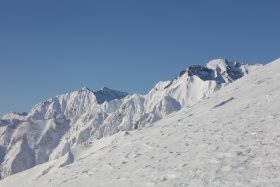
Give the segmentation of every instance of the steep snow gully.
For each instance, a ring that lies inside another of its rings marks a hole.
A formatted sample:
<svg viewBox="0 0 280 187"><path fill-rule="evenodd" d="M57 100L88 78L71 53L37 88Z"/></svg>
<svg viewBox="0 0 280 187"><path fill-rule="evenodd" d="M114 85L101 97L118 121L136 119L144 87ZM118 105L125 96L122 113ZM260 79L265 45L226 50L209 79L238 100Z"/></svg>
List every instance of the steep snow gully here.
<svg viewBox="0 0 280 187"><path fill-rule="evenodd" d="M244 172L250 169L251 165L246 169L246 165L251 163L248 154L254 157L260 152L254 152L254 148L261 150L259 145L247 149L248 145L253 146L249 139L244 140L240 133L245 133L245 126L241 128L241 124L247 124L248 119L261 118L261 109L265 109L263 97L271 102L275 98L268 96L270 89L279 89L275 84L269 87L267 93L258 88L273 82L279 74L274 69L279 68L278 61L262 67L258 64L248 65L221 59L211 61L204 66L194 65L181 72L175 79L170 81L160 82L146 95L130 94L109 89L105 87L95 93L85 87L77 91L61 95L35 105L28 113L21 114L13 112L5 114L0 120L0 169L1 179L7 178L1 182L0 186L9 186L7 181L15 180L27 175L31 177L26 186L30 186L33 180L37 181L36 186L48 185L46 178L49 174L54 180L50 179L50 185L59 186L63 183L66 187L78 166L91 162L92 170L83 171L75 176L83 176L84 182L90 179L84 178L90 176L103 186L117 184L130 186L133 179L138 181L140 187L141 175L146 179L147 185L178 185L173 182L182 176L187 178L176 181L182 183L189 178L190 184L205 184L213 179L214 184L230 184L235 177L245 178L238 174L238 171L249 176L250 174ZM265 182L261 178L266 176L266 168L270 163L262 161L260 154L260 160L255 162L255 167L263 165L258 177L254 182ZM64 183L57 178L62 175L70 165L72 169L66 177ZM248 130L247 136L251 138L261 134L248 131L252 128L260 128L253 125ZM171 162L176 162L174 173L168 174ZM193 162L183 159L182 155L197 160ZM244 85L257 91L255 95L248 90ZM260 109L250 114L247 110L255 110L258 105ZM34 178L31 170L41 174ZM137 176L128 177L133 171L137 172ZM182 172L180 164L185 165L186 171ZM115 178L106 182L104 176ZM263 75L270 71L276 76ZM208 168L206 163L212 164L214 168ZM262 130L264 138L268 129ZM243 149L237 146L242 141ZM228 177L225 172L232 172ZM275 116L271 116L271 120L276 119ZM233 126L238 122L240 122L239 126ZM158 141L166 141L166 145ZM249 99L249 95L256 98ZM124 130L126 133L117 133ZM39 183L42 177L43 184ZM241 180L240 184L247 182ZM151 172L149 177L146 172ZM223 125L224 131L220 131ZM266 159L272 159L271 155ZM198 161L202 164L200 168ZM244 76L241 80L235 81ZM162 165L162 161L167 163ZM240 168L240 164L245 168ZM110 174L109 170L115 174Z"/></svg>

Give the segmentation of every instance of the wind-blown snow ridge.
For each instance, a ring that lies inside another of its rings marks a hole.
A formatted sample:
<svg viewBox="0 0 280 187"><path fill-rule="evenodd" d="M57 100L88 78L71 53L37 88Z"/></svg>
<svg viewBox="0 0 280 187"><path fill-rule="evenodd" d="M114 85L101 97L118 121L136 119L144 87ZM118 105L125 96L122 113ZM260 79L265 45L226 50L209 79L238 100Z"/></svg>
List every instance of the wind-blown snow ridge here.
<svg viewBox="0 0 280 187"><path fill-rule="evenodd" d="M24 114L10 113L4 115L0 122L0 159L1 163L0 170L1 178L26 170L39 164L61 158L67 155L71 158L71 151L79 145L87 143L108 136L112 135L120 131L128 131L142 128L159 120L172 113L193 105L222 87L251 72L260 67L260 65L255 65L241 64L237 62L230 62L224 59L216 59L203 66L191 66L187 69L181 72L177 78L171 81L159 82L147 95L140 95L136 94L128 95L127 93L113 90L105 87L98 91L94 92L85 87L77 91L57 96L34 106L29 112ZM73 161L70 158L67 162Z"/></svg>

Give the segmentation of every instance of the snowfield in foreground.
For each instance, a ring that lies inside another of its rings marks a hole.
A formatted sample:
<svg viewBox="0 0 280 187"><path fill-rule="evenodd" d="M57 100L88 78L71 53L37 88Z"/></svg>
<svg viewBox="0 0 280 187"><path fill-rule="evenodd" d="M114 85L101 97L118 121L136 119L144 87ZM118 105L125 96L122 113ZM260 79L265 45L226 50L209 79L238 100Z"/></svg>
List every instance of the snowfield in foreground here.
<svg viewBox="0 0 280 187"><path fill-rule="evenodd" d="M80 186L168 186L209 186L280 186L280 70L280 59L271 63L223 88L191 107L185 108L178 112L172 114L150 126L130 132L122 132L77 147L60 159L51 161L6 178L0 182L0 186L6 187L27 186L38 186L42 187L57 186L73 187Z"/></svg>

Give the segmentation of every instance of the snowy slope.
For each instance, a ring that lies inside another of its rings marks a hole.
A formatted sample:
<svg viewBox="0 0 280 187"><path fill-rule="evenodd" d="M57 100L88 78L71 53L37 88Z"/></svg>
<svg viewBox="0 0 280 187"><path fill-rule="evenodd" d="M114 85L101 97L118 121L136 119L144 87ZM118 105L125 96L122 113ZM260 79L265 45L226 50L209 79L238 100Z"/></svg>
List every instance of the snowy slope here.
<svg viewBox="0 0 280 187"><path fill-rule="evenodd" d="M280 182L279 164L280 160L280 128L279 124L280 118L280 86L279 82L280 76L280 58L262 68L216 92L207 98L190 107L185 108L178 112L172 114L148 127L125 133L123 132L74 148L68 155L61 158L35 167L26 171L7 178L0 182L0 186L10 187L23 186L111 186L247 186L279 186ZM70 159L74 162L68 165Z"/></svg>
<svg viewBox="0 0 280 187"><path fill-rule="evenodd" d="M230 62L224 59L211 60L206 66L192 66L181 72L179 76L172 81L160 82L146 95L141 95L135 94L131 95L104 87L100 91L94 92L85 87L77 91L61 95L35 105L28 113L7 113L0 121L0 172L1 178L20 172L40 164L69 156L68 163L73 162L71 153L76 147L101 138L112 135L121 131L127 131L142 128L159 120L172 113L194 104L213 93L213 92L260 67L260 65L248 65L235 62Z"/></svg>

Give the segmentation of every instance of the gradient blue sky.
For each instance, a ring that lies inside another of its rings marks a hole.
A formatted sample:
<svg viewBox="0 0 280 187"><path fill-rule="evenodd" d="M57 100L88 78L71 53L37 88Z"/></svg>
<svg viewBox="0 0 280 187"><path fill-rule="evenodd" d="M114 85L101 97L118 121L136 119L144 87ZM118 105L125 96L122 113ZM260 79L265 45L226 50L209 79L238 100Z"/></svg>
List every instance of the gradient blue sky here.
<svg viewBox="0 0 280 187"><path fill-rule="evenodd" d="M279 51L280 37L280 1L276 0L213 0L209 1L201 0L93 0L46 0L0 0L0 115L11 110L20 112L27 111L38 102L59 94L71 91L87 86L94 91L104 86L133 93L146 93L158 81L171 79L182 70L192 64L204 64L212 58L226 58L247 63L265 63L280 57Z"/></svg>

